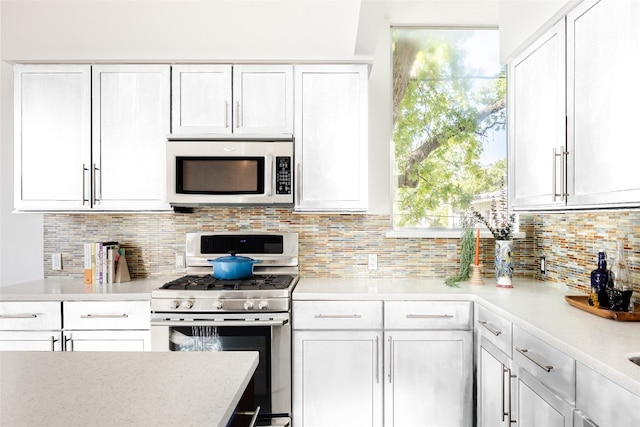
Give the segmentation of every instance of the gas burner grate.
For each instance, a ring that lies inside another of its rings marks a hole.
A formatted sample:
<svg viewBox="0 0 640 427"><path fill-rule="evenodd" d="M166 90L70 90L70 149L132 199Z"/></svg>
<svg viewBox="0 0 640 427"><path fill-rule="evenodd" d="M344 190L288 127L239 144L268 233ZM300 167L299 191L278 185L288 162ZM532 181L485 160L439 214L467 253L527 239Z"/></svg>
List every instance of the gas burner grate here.
<svg viewBox="0 0 640 427"><path fill-rule="evenodd" d="M164 284L160 289L187 290L257 290L280 289L286 289L292 282L294 277L290 275L277 275L253 276L247 279L231 280L216 279L212 274L205 275L187 275Z"/></svg>

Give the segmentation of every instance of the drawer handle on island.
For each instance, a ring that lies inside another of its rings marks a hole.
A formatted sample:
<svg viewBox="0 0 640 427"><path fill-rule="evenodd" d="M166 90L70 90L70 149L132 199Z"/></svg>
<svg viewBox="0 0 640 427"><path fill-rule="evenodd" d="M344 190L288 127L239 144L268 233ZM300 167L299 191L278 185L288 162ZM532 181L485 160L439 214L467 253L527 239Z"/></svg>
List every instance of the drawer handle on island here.
<svg viewBox="0 0 640 427"><path fill-rule="evenodd" d="M0 314L0 318L3 319L17 319L32 318L36 318L39 316L36 314Z"/></svg>
<svg viewBox="0 0 640 427"><path fill-rule="evenodd" d="M523 349L516 347L516 350L526 358L542 369L547 372L550 372L554 367L550 365L545 365L541 363L527 354L530 351L527 349Z"/></svg>
<svg viewBox="0 0 640 427"><path fill-rule="evenodd" d="M81 315L80 318L87 319L108 318L128 318L129 316L128 314L124 313L120 314L91 314Z"/></svg>
<svg viewBox="0 0 640 427"><path fill-rule="evenodd" d="M487 321L479 320L478 319L478 323L484 327L495 336L498 336L502 334L502 331L491 327Z"/></svg>
<svg viewBox="0 0 640 427"><path fill-rule="evenodd" d="M337 314L333 315L317 314L313 317L320 319L330 319L328 318L337 319L344 319L346 318L351 319L355 319L362 318L362 315L358 314L350 314L345 315Z"/></svg>
<svg viewBox="0 0 640 427"><path fill-rule="evenodd" d="M51 336L51 351L55 351L55 342L59 341L53 336Z"/></svg>
<svg viewBox="0 0 640 427"><path fill-rule="evenodd" d="M448 318L452 318L455 316L448 314L406 314L406 318L409 319L435 319Z"/></svg>
<svg viewBox="0 0 640 427"><path fill-rule="evenodd" d="M256 425L257 420L261 407L257 406L255 411L239 411L235 413L235 415L248 416L252 416L252 417L248 425L248 427L255 427Z"/></svg>

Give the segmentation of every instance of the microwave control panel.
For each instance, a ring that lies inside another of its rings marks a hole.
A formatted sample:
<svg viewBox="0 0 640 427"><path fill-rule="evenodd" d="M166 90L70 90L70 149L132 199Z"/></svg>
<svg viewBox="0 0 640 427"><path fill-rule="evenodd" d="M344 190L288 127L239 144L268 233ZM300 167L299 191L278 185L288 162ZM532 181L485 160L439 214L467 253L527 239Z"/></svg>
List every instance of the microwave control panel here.
<svg viewBox="0 0 640 427"><path fill-rule="evenodd" d="M292 193L292 172L291 157L276 157L276 194L288 195Z"/></svg>

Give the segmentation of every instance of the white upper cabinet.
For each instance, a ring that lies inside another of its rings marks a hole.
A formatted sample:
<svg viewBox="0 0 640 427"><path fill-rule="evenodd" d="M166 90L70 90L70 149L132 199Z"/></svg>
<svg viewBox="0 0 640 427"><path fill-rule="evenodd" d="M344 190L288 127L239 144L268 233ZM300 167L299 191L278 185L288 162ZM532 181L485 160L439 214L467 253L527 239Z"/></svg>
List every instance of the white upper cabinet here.
<svg viewBox="0 0 640 427"><path fill-rule="evenodd" d="M15 66L15 209L27 211L145 210L167 210L171 208L165 202L165 171L164 148L169 127L170 107L169 103L170 65L52 65L36 64Z"/></svg>
<svg viewBox="0 0 640 427"><path fill-rule="evenodd" d="M640 66L640 57L637 53L640 45L640 4L634 1L602 0L587 0L566 15L566 43L561 22L510 64L510 194L512 207L517 210L554 209L582 209L606 207L640 207L640 176L635 169L640 153L640 144L636 144L635 113L628 100L640 97L640 82L634 74ZM566 74L562 62L566 60Z"/></svg>
<svg viewBox="0 0 640 427"><path fill-rule="evenodd" d="M624 0L588 0L567 15L568 83L568 138L569 142L568 183L568 205L640 206L640 174L637 170L637 161L640 157L640 146L637 135L637 109L633 105L640 96L640 80L637 75L640 65L640 2Z"/></svg>
<svg viewBox="0 0 640 427"><path fill-rule="evenodd" d="M295 103L296 207L296 211L366 211L368 206L368 153L367 149L368 135L368 86L366 65L302 65L295 68Z"/></svg>
<svg viewBox="0 0 640 427"><path fill-rule="evenodd" d="M219 65L197 64L195 65L173 65L172 70L172 132L178 134L216 133L221 134L281 134L293 132L293 65Z"/></svg>
<svg viewBox="0 0 640 427"><path fill-rule="evenodd" d="M165 152L166 136L169 132L170 98L170 65L100 65L93 67L93 112L92 177L94 185L92 202L95 208L109 210L159 210L170 209L165 202Z"/></svg>
<svg viewBox="0 0 640 427"><path fill-rule="evenodd" d="M293 65L236 65L233 69L233 117L234 133L289 133L293 133L294 101L293 90Z"/></svg>
<svg viewBox="0 0 640 427"><path fill-rule="evenodd" d="M88 171L91 161L91 67L87 65L15 65L14 70L14 139L14 207L19 210L89 209L88 190L90 186L90 177Z"/></svg>
<svg viewBox="0 0 640 427"><path fill-rule="evenodd" d="M172 95L171 99L172 119L172 133L181 134L196 133L231 133L232 75L232 65L207 65L173 65L172 70Z"/></svg>
<svg viewBox="0 0 640 427"><path fill-rule="evenodd" d="M512 208L547 207L554 205L565 205L564 191L565 129L565 21L561 20L509 64L509 125L510 198Z"/></svg>

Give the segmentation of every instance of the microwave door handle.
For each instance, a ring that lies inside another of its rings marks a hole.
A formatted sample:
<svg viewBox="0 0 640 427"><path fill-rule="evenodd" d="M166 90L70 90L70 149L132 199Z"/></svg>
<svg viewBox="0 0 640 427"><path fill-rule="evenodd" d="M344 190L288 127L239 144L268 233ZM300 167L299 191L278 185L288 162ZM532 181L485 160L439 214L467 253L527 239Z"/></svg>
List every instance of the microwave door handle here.
<svg viewBox="0 0 640 427"><path fill-rule="evenodd" d="M266 163L265 167L266 171L265 184L265 195L269 197L273 195L273 190L274 186L273 179L273 175L275 164L273 156L269 155L266 158Z"/></svg>

